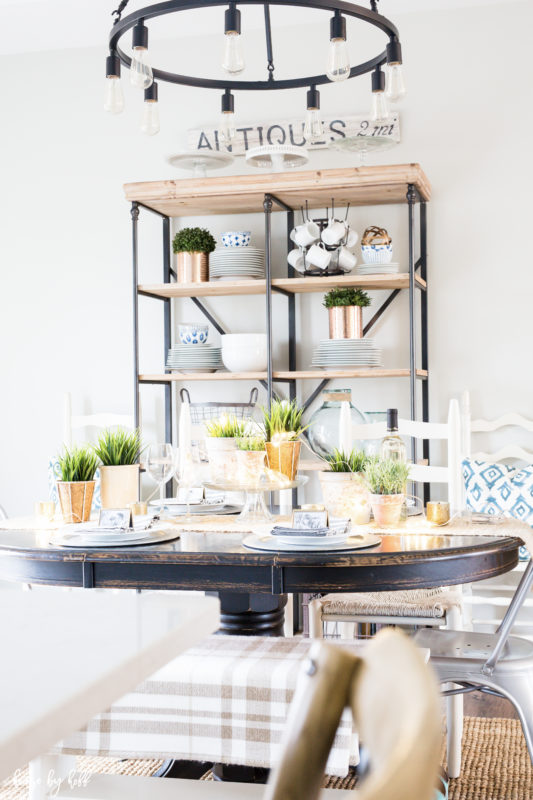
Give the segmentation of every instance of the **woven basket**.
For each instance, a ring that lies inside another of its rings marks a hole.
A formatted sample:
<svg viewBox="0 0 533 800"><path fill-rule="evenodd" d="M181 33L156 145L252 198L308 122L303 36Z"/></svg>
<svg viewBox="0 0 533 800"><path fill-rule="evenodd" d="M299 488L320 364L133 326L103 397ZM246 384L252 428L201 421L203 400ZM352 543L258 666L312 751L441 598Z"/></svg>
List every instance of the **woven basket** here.
<svg viewBox="0 0 533 800"><path fill-rule="evenodd" d="M372 245L387 245L392 243L392 240L386 229L375 226L370 226L365 229L361 241L361 245L365 246Z"/></svg>

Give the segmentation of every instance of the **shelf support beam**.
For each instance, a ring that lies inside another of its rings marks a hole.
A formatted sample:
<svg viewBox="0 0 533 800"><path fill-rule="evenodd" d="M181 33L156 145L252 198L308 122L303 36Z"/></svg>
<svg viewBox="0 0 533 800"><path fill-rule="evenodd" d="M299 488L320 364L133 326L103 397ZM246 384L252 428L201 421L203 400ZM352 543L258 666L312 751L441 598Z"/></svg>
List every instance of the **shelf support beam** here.
<svg viewBox="0 0 533 800"><path fill-rule="evenodd" d="M267 342L267 409L271 407L273 396L273 370L272 347L272 288L271 259L272 255L271 250L271 217L272 213L273 199L271 195L265 194L263 206L265 219L265 248L266 290Z"/></svg>
<svg viewBox="0 0 533 800"><path fill-rule="evenodd" d="M139 383L138 379L139 375L139 307L137 290L138 280L138 235L139 203L133 200L130 211L132 227L132 259L133 281L133 334L134 400L134 423L137 429L140 425L140 406Z"/></svg>
<svg viewBox="0 0 533 800"><path fill-rule="evenodd" d="M409 282L409 341L410 363L410 405L411 419L416 420L417 409L416 394L416 321L415 317L416 309L416 302L415 289L416 285L415 264L415 205L417 198L416 187L409 183L406 197L408 206L408 252ZM411 455L413 463L417 463L417 440L412 436L411 443Z"/></svg>

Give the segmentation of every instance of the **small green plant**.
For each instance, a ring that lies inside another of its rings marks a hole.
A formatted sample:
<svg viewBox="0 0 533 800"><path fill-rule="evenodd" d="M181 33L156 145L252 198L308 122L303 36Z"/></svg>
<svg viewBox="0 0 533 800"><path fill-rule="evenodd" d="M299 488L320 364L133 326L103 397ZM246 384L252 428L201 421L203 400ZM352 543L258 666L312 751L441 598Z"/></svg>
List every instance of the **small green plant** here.
<svg viewBox="0 0 533 800"><path fill-rule="evenodd" d="M365 474L370 490L374 494L386 495L399 494L405 492L405 487L410 471L410 465L406 463L388 459L373 458L368 460L365 469Z"/></svg>
<svg viewBox="0 0 533 800"><path fill-rule="evenodd" d="M264 437L260 436L251 436L249 437L245 437L237 440L237 446L239 450L248 451L265 451L265 441Z"/></svg>
<svg viewBox="0 0 533 800"><path fill-rule="evenodd" d="M66 448L58 457L61 473L61 480L64 482L82 482L94 480L94 476L98 466L98 458L92 448L88 447L74 447L70 448Z"/></svg>
<svg viewBox="0 0 533 800"><path fill-rule="evenodd" d="M286 401L273 400L270 409L262 408L263 419L266 441L270 442L275 438L283 438L290 441L298 440L301 435L309 426L302 426L302 419L305 409L299 406L296 400L290 402Z"/></svg>
<svg viewBox="0 0 533 800"><path fill-rule="evenodd" d="M328 308L343 306L355 306L366 307L371 304L371 299L367 292L360 289L350 288L334 288L324 296L323 305Z"/></svg>
<svg viewBox="0 0 533 800"><path fill-rule="evenodd" d="M329 466L330 471L343 473L347 472L354 473L358 473L363 472L368 461L368 457L363 451L357 450L352 450L349 454L336 449L329 455L324 458Z"/></svg>
<svg viewBox="0 0 533 800"><path fill-rule="evenodd" d="M209 253L215 250L216 246L216 241L210 232L206 229L196 227L194 228L185 228L179 231L176 234L173 240L173 253L184 252L200 252Z"/></svg>
<svg viewBox="0 0 533 800"><path fill-rule="evenodd" d="M131 432L119 428L115 430L107 429L102 432L94 449L103 466L113 466L132 465L138 462L138 460L144 448L141 438L140 431L136 430Z"/></svg>
<svg viewBox="0 0 533 800"><path fill-rule="evenodd" d="M207 437L220 438L241 438L245 437L249 431L248 423L232 415L226 415L211 421L205 423L206 433Z"/></svg>

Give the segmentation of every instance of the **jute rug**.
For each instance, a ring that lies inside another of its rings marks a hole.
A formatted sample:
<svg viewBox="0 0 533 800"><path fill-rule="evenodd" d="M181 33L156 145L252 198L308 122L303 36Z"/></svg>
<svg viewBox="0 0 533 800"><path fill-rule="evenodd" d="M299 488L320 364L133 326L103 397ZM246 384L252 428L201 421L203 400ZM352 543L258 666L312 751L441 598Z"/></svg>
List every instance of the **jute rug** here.
<svg viewBox="0 0 533 800"><path fill-rule="evenodd" d="M461 778L450 781L449 800L531 800L533 796L533 769L530 762L519 722L511 719L466 717L463 740L463 768ZM105 758L90 758L80 757L77 761L77 777L82 779L91 773L102 773L150 776L162 765L160 760L120 760ZM28 772L25 768L0 785L0 800L28 800ZM344 779L326 778L324 785L330 788L349 789L355 787L356 779L353 774ZM205 774L204 779L210 780L210 774Z"/></svg>

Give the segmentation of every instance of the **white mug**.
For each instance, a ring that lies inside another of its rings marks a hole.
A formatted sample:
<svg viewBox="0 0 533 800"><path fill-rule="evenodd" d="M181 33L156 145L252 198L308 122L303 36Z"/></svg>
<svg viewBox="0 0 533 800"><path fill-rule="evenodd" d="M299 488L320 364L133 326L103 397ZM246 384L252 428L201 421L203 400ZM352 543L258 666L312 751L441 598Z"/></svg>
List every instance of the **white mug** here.
<svg viewBox="0 0 533 800"><path fill-rule="evenodd" d="M341 222L332 218L330 218L328 225L323 231L321 238L324 243L330 246L338 245L343 239L346 233L346 226Z"/></svg>
<svg viewBox="0 0 533 800"><path fill-rule="evenodd" d="M347 270L352 270L356 266L357 262L357 257L349 250L345 247L340 247L338 255L338 263L340 268Z"/></svg>
<svg viewBox="0 0 533 800"><path fill-rule="evenodd" d="M353 248L357 244L358 238L358 234L356 231L349 229L347 235L346 240L345 247L349 248Z"/></svg>
<svg viewBox="0 0 533 800"><path fill-rule="evenodd" d="M315 244L307 251L307 261L314 266L324 270L329 265L332 254L319 244Z"/></svg>
<svg viewBox="0 0 533 800"><path fill-rule="evenodd" d="M304 257L303 253L301 249L293 249L288 253L287 260L290 265L296 270L301 271L304 269Z"/></svg>
<svg viewBox="0 0 533 800"><path fill-rule="evenodd" d="M311 245L319 238L320 232L318 227L313 221L309 221L294 228L289 237L300 247L305 247Z"/></svg>

